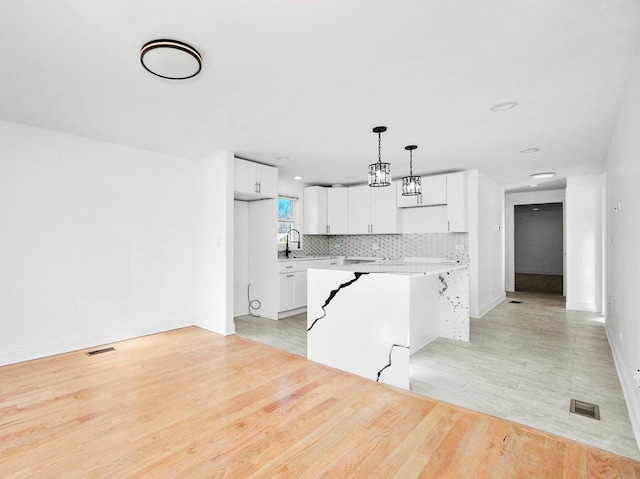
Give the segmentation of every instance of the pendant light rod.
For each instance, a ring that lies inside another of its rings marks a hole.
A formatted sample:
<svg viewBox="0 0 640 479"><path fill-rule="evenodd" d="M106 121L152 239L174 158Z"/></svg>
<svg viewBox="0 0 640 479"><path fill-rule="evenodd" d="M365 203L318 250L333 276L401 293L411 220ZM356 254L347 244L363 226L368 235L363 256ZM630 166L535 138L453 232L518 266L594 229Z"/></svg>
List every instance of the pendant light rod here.
<svg viewBox="0 0 640 479"><path fill-rule="evenodd" d="M413 176L412 164L413 164L412 154L413 150L417 149L418 148L417 145L410 145L405 147L405 150L408 150L410 153L410 176Z"/></svg>

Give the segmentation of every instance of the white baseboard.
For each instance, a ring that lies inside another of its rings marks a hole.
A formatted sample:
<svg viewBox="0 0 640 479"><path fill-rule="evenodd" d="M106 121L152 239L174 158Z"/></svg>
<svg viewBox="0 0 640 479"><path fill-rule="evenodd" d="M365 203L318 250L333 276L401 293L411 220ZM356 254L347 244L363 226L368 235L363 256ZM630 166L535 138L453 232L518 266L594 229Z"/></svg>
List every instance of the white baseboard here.
<svg viewBox="0 0 640 479"><path fill-rule="evenodd" d="M636 399L634 392L635 388L627 373L627 369L618 348L617 344L613 339L608 327L608 323L605 323L605 329L610 347L612 351L614 362L629 414L632 427L638 447L640 451L640 405Z"/></svg>
<svg viewBox="0 0 640 479"><path fill-rule="evenodd" d="M0 366L22 362L93 347L134 338L181 328L194 325L192 321L171 321L173 322L158 323L139 327L135 327L93 335L58 340L34 345L9 351L0 352Z"/></svg>
<svg viewBox="0 0 640 479"><path fill-rule="evenodd" d="M307 311L306 305L305 307L303 307L291 310L278 313L278 319L280 319L294 315L302 313Z"/></svg>
<svg viewBox="0 0 640 479"><path fill-rule="evenodd" d="M601 312L595 303L591 303L566 302L566 310L573 310L591 312Z"/></svg>
<svg viewBox="0 0 640 479"><path fill-rule="evenodd" d="M480 308L478 318L481 318L487 313L499 304L504 300L506 299L506 293L503 292L503 293L497 296L484 305Z"/></svg>

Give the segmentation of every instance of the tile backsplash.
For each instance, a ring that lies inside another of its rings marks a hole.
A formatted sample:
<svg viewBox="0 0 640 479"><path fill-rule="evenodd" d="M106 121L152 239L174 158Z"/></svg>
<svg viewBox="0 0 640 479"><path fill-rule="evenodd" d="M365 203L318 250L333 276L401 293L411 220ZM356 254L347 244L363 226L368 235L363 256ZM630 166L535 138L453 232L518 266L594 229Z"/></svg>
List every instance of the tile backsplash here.
<svg viewBox="0 0 640 479"><path fill-rule="evenodd" d="M394 258L399 257L415 257L444 258L465 261L469 260L468 233L427 233L423 234L357 235L304 235L302 254L306 256L326 256L330 255L345 256Z"/></svg>

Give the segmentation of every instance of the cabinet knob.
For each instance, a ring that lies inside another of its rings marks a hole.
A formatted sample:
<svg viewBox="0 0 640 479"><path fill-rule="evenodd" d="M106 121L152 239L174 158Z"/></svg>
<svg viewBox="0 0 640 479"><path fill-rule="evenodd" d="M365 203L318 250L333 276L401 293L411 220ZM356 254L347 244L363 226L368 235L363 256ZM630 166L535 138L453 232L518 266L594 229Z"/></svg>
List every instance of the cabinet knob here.
<svg viewBox="0 0 640 479"><path fill-rule="evenodd" d="M292 273L291 275L287 275L286 277L294 277L294 276Z"/></svg>

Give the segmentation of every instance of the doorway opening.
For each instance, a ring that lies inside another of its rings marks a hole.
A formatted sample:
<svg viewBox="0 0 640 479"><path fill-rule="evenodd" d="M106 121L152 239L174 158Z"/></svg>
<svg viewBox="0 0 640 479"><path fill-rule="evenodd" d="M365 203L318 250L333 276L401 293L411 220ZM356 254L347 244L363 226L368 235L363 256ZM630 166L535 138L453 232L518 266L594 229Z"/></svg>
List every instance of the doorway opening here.
<svg viewBox="0 0 640 479"><path fill-rule="evenodd" d="M515 205L514 210L514 234L515 292L539 292L563 295L564 272L563 221L563 202L554 203Z"/></svg>

